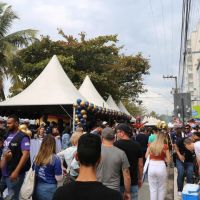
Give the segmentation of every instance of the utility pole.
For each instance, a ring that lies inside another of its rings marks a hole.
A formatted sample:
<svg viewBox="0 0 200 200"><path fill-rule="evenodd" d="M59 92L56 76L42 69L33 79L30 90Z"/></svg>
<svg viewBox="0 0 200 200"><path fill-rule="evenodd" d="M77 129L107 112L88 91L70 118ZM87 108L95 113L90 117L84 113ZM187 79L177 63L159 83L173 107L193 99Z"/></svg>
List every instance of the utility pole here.
<svg viewBox="0 0 200 200"><path fill-rule="evenodd" d="M181 98L181 103L182 111L182 115L183 127L185 124L185 113L184 104L184 100L185 99Z"/></svg>
<svg viewBox="0 0 200 200"><path fill-rule="evenodd" d="M163 78L166 79L175 79L175 89L174 93L177 94L178 92L178 87L177 80L177 76L170 75L166 76L163 75Z"/></svg>

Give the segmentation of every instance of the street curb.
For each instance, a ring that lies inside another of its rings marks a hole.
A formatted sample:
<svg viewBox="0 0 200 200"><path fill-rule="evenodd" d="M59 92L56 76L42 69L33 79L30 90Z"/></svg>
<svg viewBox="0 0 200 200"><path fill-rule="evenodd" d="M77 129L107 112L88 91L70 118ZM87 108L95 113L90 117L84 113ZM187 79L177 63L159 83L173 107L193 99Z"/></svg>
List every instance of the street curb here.
<svg viewBox="0 0 200 200"><path fill-rule="evenodd" d="M177 183L177 169L178 168L174 167L174 200L181 200L181 197L178 196L178 192Z"/></svg>

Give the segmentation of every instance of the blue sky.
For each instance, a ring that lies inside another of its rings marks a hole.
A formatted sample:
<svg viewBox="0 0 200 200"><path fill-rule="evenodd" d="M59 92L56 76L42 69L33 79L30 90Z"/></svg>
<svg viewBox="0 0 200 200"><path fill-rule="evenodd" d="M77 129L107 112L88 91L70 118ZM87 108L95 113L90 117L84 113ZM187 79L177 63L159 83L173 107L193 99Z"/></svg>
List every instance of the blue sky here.
<svg viewBox="0 0 200 200"><path fill-rule="evenodd" d="M162 75L177 75L178 71L180 40L181 16L182 0L106 0L33 0L6 0L5 2L12 5L14 9L20 18L20 20L16 21L12 29L14 31L22 29L31 28L39 30L39 35L48 35L54 39L59 39L57 32L57 28L62 28L65 33L77 36L79 32L83 31L87 33L87 38L108 34L119 34L119 45L125 45L123 53L128 54L135 54L138 52L142 52L144 56L150 59L151 66L150 76L145 77L145 82L148 93L140 96L149 111L154 110L159 113L170 113L173 109L173 100L170 92L172 87L174 87L174 82L169 80L163 80Z"/></svg>

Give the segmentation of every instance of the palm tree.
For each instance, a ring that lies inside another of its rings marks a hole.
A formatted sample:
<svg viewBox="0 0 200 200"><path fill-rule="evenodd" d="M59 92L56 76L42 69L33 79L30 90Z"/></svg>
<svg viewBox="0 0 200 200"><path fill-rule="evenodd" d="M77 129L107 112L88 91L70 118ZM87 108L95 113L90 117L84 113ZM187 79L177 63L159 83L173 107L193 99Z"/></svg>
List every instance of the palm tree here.
<svg viewBox="0 0 200 200"><path fill-rule="evenodd" d="M9 34L9 30L11 27L15 19L19 19L18 17L12 9L12 7L4 3L0 3L0 100L5 100L4 88L3 81L5 77L11 77L12 84L18 85L20 87L21 83L20 79L16 72L14 62L16 55L18 49L27 46L36 39L35 36L37 31L35 30L30 29L22 30Z"/></svg>

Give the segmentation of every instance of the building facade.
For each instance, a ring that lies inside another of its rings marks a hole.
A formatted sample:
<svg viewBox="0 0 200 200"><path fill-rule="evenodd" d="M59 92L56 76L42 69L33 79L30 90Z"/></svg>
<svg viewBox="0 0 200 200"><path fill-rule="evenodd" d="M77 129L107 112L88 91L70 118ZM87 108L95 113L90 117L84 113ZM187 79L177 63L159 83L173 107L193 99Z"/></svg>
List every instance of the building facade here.
<svg viewBox="0 0 200 200"><path fill-rule="evenodd" d="M191 95L192 105L200 105L200 23L198 23L196 31L195 31L192 32L190 37L188 41L187 42L187 52L185 66L184 89L183 87L183 90L185 92L189 92Z"/></svg>

